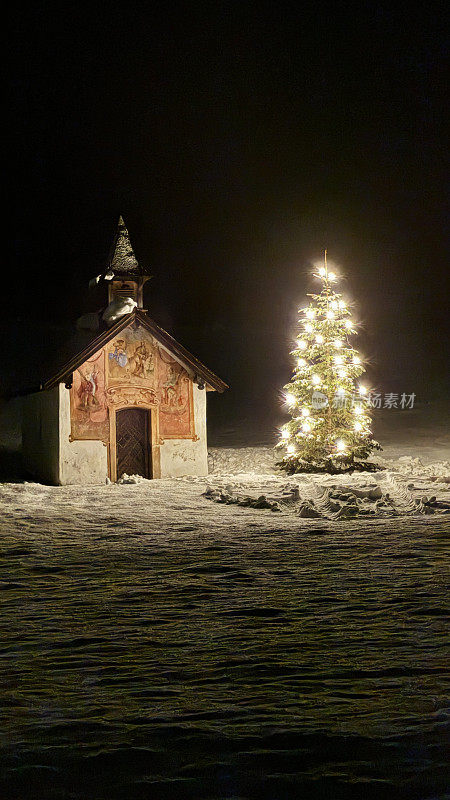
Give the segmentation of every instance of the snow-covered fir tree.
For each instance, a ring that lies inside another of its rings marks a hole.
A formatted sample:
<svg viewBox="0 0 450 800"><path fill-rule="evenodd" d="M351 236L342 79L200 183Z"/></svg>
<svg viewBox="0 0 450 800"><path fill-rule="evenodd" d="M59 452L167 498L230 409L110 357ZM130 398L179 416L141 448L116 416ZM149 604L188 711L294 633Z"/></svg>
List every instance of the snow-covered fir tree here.
<svg viewBox="0 0 450 800"><path fill-rule="evenodd" d="M356 330L350 311L342 296L333 289L338 276L328 268L325 250L324 264L313 275L323 282L320 294L310 294L311 300L307 308L300 309L300 329L296 347L292 352L297 363L290 383L285 386L285 402L292 419L281 428L281 439L277 446L285 450L280 466L289 473L312 471L340 472L355 469L371 469L374 465L366 460L373 449L382 449L372 436L368 388L357 380L365 371L361 357L350 341Z"/></svg>

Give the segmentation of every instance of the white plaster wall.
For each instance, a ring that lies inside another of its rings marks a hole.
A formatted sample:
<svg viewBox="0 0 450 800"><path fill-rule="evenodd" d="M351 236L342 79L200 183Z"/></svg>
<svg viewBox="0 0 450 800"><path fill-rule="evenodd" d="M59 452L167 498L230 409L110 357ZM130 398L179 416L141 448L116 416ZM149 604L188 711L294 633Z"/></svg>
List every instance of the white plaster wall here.
<svg viewBox="0 0 450 800"><path fill-rule="evenodd" d="M63 485L69 485L104 484L108 475L107 447L100 441L68 441L71 430L70 415L70 393L61 382L59 386L59 476L58 484Z"/></svg>
<svg viewBox="0 0 450 800"><path fill-rule="evenodd" d="M62 383L53 389L32 394L24 398L22 430L23 443L22 448L24 465L36 478L58 485L69 485L104 484L108 473L108 459L107 448L101 441L68 441L71 430L70 419L70 393ZM206 389L201 390L194 384L193 388L195 431L199 441L184 439L167 439L160 447L161 477L179 477L188 475L203 476L208 475L206 412Z"/></svg>
<svg viewBox="0 0 450 800"><path fill-rule="evenodd" d="M69 441L70 430L70 399L69 392L62 383L53 389L30 394L24 398L22 417L22 454L24 467L37 479L57 485L80 484L104 484L108 473L107 466L107 448L100 441Z"/></svg>
<svg viewBox="0 0 450 800"><path fill-rule="evenodd" d="M58 424L59 402L59 391L56 387L51 390L34 393L23 397L22 416L22 455L24 468L37 479L54 484L59 483L59 429Z"/></svg>
<svg viewBox="0 0 450 800"><path fill-rule="evenodd" d="M198 442L187 439L166 439L160 448L161 477L179 477L188 475L203 476L208 475L206 413L206 389L201 390L194 384L193 388L195 433L199 438Z"/></svg>

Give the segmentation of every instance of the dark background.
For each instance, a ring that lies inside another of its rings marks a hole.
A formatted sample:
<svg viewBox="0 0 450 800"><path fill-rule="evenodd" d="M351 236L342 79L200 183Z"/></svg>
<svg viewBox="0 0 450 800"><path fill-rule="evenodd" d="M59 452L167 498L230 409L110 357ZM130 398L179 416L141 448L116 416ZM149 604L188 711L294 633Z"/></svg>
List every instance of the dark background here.
<svg viewBox="0 0 450 800"><path fill-rule="evenodd" d="M421 7L371 3L354 6L316 2L255 4L250 12L243 4L215 3L202 10L197 3L147 6L134 4L17 6L7 22L8 46L7 94L8 226L4 234L3 350L4 387L22 384L35 368L46 374L46 347L55 350L69 334L76 316L89 309L88 280L103 269L119 213L123 213L138 258L154 276L147 286L146 305L151 315L231 385L230 392L210 403L210 416L230 423L257 415L269 421L278 410L278 391L290 376L290 350L298 306L317 285L311 278L311 263L321 257L324 246L346 278L340 285L356 305L355 315L362 321L358 347L370 360L368 381L382 391L415 392L421 400L443 399L448 375L448 280L446 224L446 24L444 5Z"/></svg>

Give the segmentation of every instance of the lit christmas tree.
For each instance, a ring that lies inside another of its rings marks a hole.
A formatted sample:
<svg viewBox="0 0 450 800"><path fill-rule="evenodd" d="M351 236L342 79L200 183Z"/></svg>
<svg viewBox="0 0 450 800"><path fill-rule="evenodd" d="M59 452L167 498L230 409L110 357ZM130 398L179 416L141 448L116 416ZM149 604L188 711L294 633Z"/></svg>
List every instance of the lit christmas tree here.
<svg viewBox="0 0 450 800"><path fill-rule="evenodd" d="M324 264L313 275L322 281L322 291L318 294L310 294L312 301L307 308L300 309L300 331L296 348L291 352L296 360L296 366L291 382L285 386L285 402L292 418L281 430L281 439L277 446L286 450L279 465L289 473L325 471L334 473L352 470L373 470L377 466L370 462L365 461L373 449L382 449L372 437L368 389L357 380L365 370L360 356L350 342L350 337L356 333L355 325L342 295L332 290L338 276L328 268L325 250Z"/></svg>

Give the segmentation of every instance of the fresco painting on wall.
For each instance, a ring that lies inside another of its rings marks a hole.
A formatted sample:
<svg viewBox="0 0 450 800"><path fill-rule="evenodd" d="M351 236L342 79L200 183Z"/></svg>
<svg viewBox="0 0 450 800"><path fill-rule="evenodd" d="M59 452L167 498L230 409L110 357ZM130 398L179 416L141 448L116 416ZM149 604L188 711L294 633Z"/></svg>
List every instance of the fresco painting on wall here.
<svg viewBox="0 0 450 800"><path fill-rule="evenodd" d="M108 386L119 385L125 382L137 386L153 387L155 380L155 357L152 338L142 327L135 328L127 328L114 340L107 346L108 380Z"/></svg>
<svg viewBox="0 0 450 800"><path fill-rule="evenodd" d="M160 431L161 437L174 438L189 438L194 436L194 424L191 391L191 384L188 376L184 369L166 352L159 348L159 386L160 402L159 411Z"/></svg>
<svg viewBox="0 0 450 800"><path fill-rule="evenodd" d="M161 348L156 348L150 334L140 326L136 328L127 328L101 350L84 363L74 374L70 396L71 410L71 440L81 439L109 441L109 407L117 404L117 400L128 402L128 393L132 393L132 404L137 402L133 391L144 392L145 397L139 396L139 402L155 404L159 406L159 431L162 438L195 438L193 404L192 383L186 371L170 354Z"/></svg>
<svg viewBox="0 0 450 800"><path fill-rule="evenodd" d="M104 351L101 350L75 371L73 377L73 383L70 394L71 416L71 439L86 440L98 439L108 441L109 431L108 410L106 402Z"/></svg>

